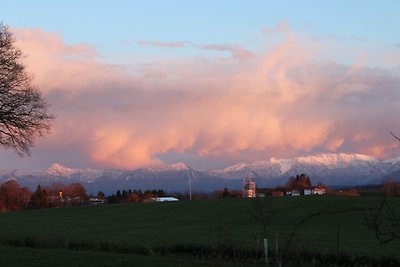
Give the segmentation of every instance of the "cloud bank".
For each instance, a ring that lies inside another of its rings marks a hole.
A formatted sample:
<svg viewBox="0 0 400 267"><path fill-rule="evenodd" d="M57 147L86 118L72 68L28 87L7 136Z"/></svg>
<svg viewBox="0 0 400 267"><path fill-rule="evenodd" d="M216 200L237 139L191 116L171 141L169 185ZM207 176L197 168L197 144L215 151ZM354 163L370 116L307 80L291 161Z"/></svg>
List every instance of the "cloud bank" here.
<svg viewBox="0 0 400 267"><path fill-rule="evenodd" d="M34 73L36 85L44 91L53 112L57 117L51 135L38 142L33 155L38 162L58 161L69 166L129 169L151 165L160 165L178 158L183 161L190 158L192 167L204 168L240 161L248 161L278 157L282 158L324 152L336 152L365 153L381 158L386 158L398 155L399 147L390 135L391 130L400 132L397 116L400 112L400 68L380 68L360 63L344 64L330 60L332 54L345 56L348 51L330 51L336 44L311 40L297 35L283 22L272 29L263 29L263 38L281 37L257 51L249 51L239 46L212 44L198 45L203 51L230 52L231 57L222 61L215 58L195 56L162 61L149 65L132 62L136 70L133 74L126 66L113 65L102 61L94 48L89 45L70 45L64 43L61 36L36 29L15 29L18 44L27 56L25 60L30 72ZM181 48L192 44L188 42L161 42L140 40L141 45Z"/></svg>
<svg viewBox="0 0 400 267"><path fill-rule="evenodd" d="M253 54L249 51L237 45L208 44L202 45L195 44L191 42L186 41L172 42L150 41L143 40L139 40L137 43L142 46L150 46L168 48L182 48L186 47L199 49L213 51L226 52L230 53L233 58L240 60L248 60L252 58Z"/></svg>

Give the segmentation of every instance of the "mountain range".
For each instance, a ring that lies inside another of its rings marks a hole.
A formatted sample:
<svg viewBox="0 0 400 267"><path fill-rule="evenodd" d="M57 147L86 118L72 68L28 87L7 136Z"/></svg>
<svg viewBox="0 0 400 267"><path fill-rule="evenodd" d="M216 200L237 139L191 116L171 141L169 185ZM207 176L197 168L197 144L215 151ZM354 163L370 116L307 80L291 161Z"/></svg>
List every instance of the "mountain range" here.
<svg viewBox="0 0 400 267"><path fill-rule="evenodd" d="M201 191L208 192L226 187L233 189L241 189L243 178L252 176L256 181L258 187L271 187L284 184L289 177L304 173L309 176L314 185L319 182L327 185L346 186L373 184L377 184L389 178L400 180L400 157L388 160L382 161L370 156L358 154L342 154L321 154L304 157L297 157L289 159L273 159L248 163L239 163L226 168L206 171L197 171L183 163L178 163L163 167L150 167L131 170L101 170L68 168L58 164L54 164L45 170L35 171L27 171L0 169L0 183L12 178L22 185L34 190L38 184L47 185L54 183L61 183L68 184L78 182L84 185L89 193L94 193L101 191L107 194L115 193L119 189L161 189L168 191L186 192L191 187L193 191Z"/></svg>

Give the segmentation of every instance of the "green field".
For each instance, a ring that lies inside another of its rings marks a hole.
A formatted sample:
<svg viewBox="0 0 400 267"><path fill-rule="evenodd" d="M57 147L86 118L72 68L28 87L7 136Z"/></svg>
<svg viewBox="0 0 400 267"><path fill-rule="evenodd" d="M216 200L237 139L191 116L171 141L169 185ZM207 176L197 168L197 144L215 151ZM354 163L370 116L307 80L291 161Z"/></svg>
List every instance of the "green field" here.
<svg viewBox="0 0 400 267"><path fill-rule="evenodd" d="M172 203L120 204L97 206L85 206L69 208L33 210L0 214L0 240L43 240L45 244L76 242L123 244L127 246L138 246L146 248L150 251L157 247L169 247L177 244L208 245L212 246L227 242L250 250L256 250L257 242L263 231L260 223L254 219L253 199L218 199L198 201L184 201ZM396 254L400 249L400 241L395 241L381 246L373 232L366 228L363 212L354 211L332 214L320 215L311 218L298 227L292 240L292 246L325 253L342 252L351 255L362 255L377 256ZM30 266L50 266L49 259L54 258L59 266L109 266L129 265L136 262L138 266L215 266L211 259L199 260L179 255L174 257L155 254L145 255L108 253L95 251L80 251L68 249L34 248L12 246L5 244L0 249L1 266L26 266L25 262L31 262ZM311 214L377 206L380 201L380 197L327 197L297 197L266 198L266 205L275 212L275 219L267 228L266 235L273 249L277 235L280 247L285 247L296 225ZM400 212L400 198L393 198L390 203ZM79 265L79 259L93 259ZM260 261L251 265L262 265Z"/></svg>
<svg viewBox="0 0 400 267"><path fill-rule="evenodd" d="M195 267L203 267L214 266L212 261L202 261L186 258L150 256L123 254L105 253L86 251L74 251L55 249L40 249L24 248L6 247L0 246L0 266L27 267L25 266L36 267L52 267L56 266L61 267L86 267L90 266L103 267L128 266L139 266L143 267L162 266L184 267L188 266ZM224 264L227 267L230 265Z"/></svg>

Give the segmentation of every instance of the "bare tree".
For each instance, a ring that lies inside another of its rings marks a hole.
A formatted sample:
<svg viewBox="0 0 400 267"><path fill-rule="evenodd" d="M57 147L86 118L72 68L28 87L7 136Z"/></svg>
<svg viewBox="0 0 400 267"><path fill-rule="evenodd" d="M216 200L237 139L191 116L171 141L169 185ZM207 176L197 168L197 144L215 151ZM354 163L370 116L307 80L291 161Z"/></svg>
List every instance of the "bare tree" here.
<svg viewBox="0 0 400 267"><path fill-rule="evenodd" d="M391 131L392 132L390 132L393 137L399 141L400 141L400 138Z"/></svg>
<svg viewBox="0 0 400 267"><path fill-rule="evenodd" d="M15 45L15 38L7 26L0 24L0 145L6 148L13 148L19 155L30 154L30 149L33 145L34 140L48 132L50 124L54 117L47 112L48 105L43 98L39 90L32 85L32 78L27 72L21 61L23 54Z"/></svg>
<svg viewBox="0 0 400 267"><path fill-rule="evenodd" d="M365 218L366 224L375 234L380 243L383 244L391 242L400 240L400 215L394 204L390 202L390 196L385 196L382 200L379 206L371 207L365 211Z"/></svg>
<svg viewBox="0 0 400 267"><path fill-rule="evenodd" d="M390 179L383 183L384 196L379 206L374 207L370 207L365 213L365 220L368 227L373 230L377 238L380 242L382 244L400 240L400 214L398 209L393 201L394 197L398 195L400 190L400 183L394 180ZM397 140L400 141L400 138L391 131L391 135Z"/></svg>

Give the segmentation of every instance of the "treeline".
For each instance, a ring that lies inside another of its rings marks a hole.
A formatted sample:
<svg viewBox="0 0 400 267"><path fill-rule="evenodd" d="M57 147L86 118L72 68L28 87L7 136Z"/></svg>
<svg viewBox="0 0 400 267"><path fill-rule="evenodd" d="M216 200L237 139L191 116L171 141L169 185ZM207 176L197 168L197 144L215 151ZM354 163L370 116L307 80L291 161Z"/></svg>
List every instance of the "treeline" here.
<svg viewBox="0 0 400 267"><path fill-rule="evenodd" d="M88 196L84 187L79 183L73 183L69 185L55 183L50 186L44 187L38 185L36 190L32 195L30 199L29 206L31 208L39 208L58 207L71 206L82 205L88 203Z"/></svg>
<svg viewBox="0 0 400 267"><path fill-rule="evenodd" d="M183 193L181 192L166 192L162 189L154 190L134 190L131 189L127 190L117 190L117 192L107 196L103 192L99 191L97 195L93 196L98 199L102 199L108 203L112 204L115 203L136 203L149 202L152 198L163 197L174 197L180 200L189 200L190 196L188 192ZM191 199L194 200L203 200L207 199L227 197L225 193L225 195L222 193L229 190L226 188L223 190L218 190L211 193L199 192L198 191L192 192ZM240 190L233 191L242 196L242 191ZM229 196L232 194L228 192Z"/></svg>
<svg viewBox="0 0 400 267"><path fill-rule="evenodd" d="M88 202L88 198L85 189L81 184L77 183L66 185L55 183L50 186L44 186L38 185L36 190L33 193L28 187L22 187L14 180L10 180L0 185L0 212L15 211L29 209L55 207L81 205Z"/></svg>
<svg viewBox="0 0 400 267"><path fill-rule="evenodd" d="M28 207L29 201L33 193L26 187L21 187L15 180L10 180L0 185L0 212L11 211L17 211L23 209L27 209Z"/></svg>
<svg viewBox="0 0 400 267"><path fill-rule="evenodd" d="M360 196L359 192L354 188L346 188L338 191L336 190L330 189L325 185L319 182L317 185L313 186L310 178L305 174L301 174L299 175L293 176L289 178L285 185L276 187L275 191L288 192L293 194L293 191L297 191L297 194L306 195L306 190L308 191L308 195L314 194L315 190L324 190L324 194L334 196Z"/></svg>
<svg viewBox="0 0 400 267"><path fill-rule="evenodd" d="M165 191L161 189L155 190L144 190L146 191L138 190L134 190L130 189L128 190L117 190L117 192L116 193L109 196L105 196L105 194L101 191L97 194L96 198L100 199L107 200L108 203L136 203L145 202L150 199L159 197L163 197L167 195Z"/></svg>

